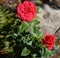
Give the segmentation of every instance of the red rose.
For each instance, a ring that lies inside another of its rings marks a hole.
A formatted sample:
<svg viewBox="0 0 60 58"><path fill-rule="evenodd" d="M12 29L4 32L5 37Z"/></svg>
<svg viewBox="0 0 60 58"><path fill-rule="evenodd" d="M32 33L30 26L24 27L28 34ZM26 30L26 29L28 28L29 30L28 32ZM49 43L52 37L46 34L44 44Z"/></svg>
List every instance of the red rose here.
<svg viewBox="0 0 60 58"><path fill-rule="evenodd" d="M27 1L24 1L22 4L22 2L18 4L17 9L17 15L20 19L21 18L22 21L30 22L36 15L36 9L35 5L31 2Z"/></svg>
<svg viewBox="0 0 60 58"><path fill-rule="evenodd" d="M46 47L49 49L47 50L51 50L55 44L55 36L52 34L45 34L43 40L42 38L42 42L45 46L46 44Z"/></svg>

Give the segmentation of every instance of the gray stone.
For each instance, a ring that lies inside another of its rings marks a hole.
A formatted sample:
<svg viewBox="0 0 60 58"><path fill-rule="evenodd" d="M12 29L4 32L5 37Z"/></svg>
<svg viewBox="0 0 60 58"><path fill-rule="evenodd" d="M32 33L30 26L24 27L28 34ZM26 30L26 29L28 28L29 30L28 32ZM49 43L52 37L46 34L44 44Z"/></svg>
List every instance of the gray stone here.
<svg viewBox="0 0 60 58"><path fill-rule="evenodd" d="M38 15L40 18L40 24L41 30L43 33L54 34L58 36L59 38L60 36L60 10L58 9L59 10L53 9L49 6L46 4L45 3L44 7L39 9L39 14Z"/></svg>

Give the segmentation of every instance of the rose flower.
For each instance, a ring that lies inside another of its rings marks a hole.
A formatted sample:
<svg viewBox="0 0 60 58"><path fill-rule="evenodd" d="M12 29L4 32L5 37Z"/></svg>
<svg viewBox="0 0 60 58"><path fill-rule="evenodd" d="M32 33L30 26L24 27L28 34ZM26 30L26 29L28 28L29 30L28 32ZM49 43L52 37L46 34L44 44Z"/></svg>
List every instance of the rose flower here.
<svg viewBox="0 0 60 58"><path fill-rule="evenodd" d="M36 7L35 6L32 2L26 1L22 2L20 2L17 7L17 15L22 21L29 22L36 16Z"/></svg>
<svg viewBox="0 0 60 58"><path fill-rule="evenodd" d="M45 44L49 51L50 50L51 50L55 44L55 36L52 34L45 34L42 40L42 44L43 42L44 46Z"/></svg>

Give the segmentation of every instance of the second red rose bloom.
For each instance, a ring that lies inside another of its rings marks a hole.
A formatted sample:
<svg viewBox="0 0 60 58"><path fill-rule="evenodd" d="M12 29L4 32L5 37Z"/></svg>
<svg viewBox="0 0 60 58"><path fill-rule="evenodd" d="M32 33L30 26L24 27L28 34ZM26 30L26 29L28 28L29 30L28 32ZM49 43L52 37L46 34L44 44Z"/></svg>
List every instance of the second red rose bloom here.
<svg viewBox="0 0 60 58"><path fill-rule="evenodd" d="M45 46L46 44L46 47L49 49L47 50L51 50L55 44L55 36L52 34L45 34L43 40L42 38L42 42Z"/></svg>

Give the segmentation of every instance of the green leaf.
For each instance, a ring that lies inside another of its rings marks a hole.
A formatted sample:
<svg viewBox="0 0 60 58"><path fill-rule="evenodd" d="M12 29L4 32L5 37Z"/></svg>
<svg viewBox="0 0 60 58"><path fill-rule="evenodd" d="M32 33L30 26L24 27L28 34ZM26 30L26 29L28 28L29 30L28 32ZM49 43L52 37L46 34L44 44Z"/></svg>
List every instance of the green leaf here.
<svg viewBox="0 0 60 58"><path fill-rule="evenodd" d="M32 41L31 41L26 44L32 46Z"/></svg>
<svg viewBox="0 0 60 58"><path fill-rule="evenodd" d="M33 20L34 24L35 25L41 24L40 23L40 22L37 17L36 17L34 21Z"/></svg>
<svg viewBox="0 0 60 58"><path fill-rule="evenodd" d="M37 54L32 54L32 58L36 58Z"/></svg>
<svg viewBox="0 0 60 58"><path fill-rule="evenodd" d="M3 27L8 25L13 22L14 18L13 19L14 14L10 12L10 10L3 8L5 7L0 6L0 29L3 29Z"/></svg>
<svg viewBox="0 0 60 58"><path fill-rule="evenodd" d="M39 36L39 40L40 42L43 38L43 34L40 34Z"/></svg>
<svg viewBox="0 0 60 58"><path fill-rule="evenodd" d="M22 51L21 56L26 56L30 54L32 52L28 49L27 48L26 46Z"/></svg>
<svg viewBox="0 0 60 58"><path fill-rule="evenodd" d="M8 41L4 41L4 43L5 47L9 47L9 43L10 44Z"/></svg>
<svg viewBox="0 0 60 58"><path fill-rule="evenodd" d="M52 55L52 52L46 48L45 52L46 50L46 54L49 54L49 56Z"/></svg>
<svg viewBox="0 0 60 58"><path fill-rule="evenodd" d="M23 43L27 43L28 41L29 40L25 37L22 37Z"/></svg>
<svg viewBox="0 0 60 58"><path fill-rule="evenodd" d="M22 32L26 30L27 28L28 30L29 24L26 22L22 22L21 26L20 24L18 31L19 29L19 32Z"/></svg>
<svg viewBox="0 0 60 58"><path fill-rule="evenodd" d="M41 7L37 6L36 9L37 9L36 12L39 13L39 8Z"/></svg>

